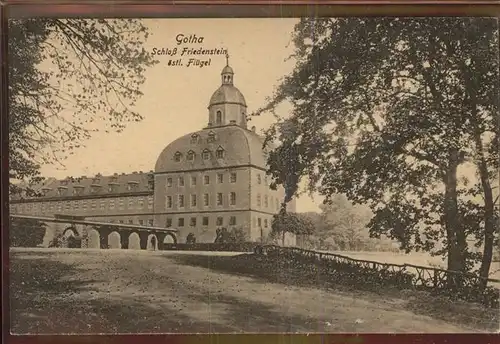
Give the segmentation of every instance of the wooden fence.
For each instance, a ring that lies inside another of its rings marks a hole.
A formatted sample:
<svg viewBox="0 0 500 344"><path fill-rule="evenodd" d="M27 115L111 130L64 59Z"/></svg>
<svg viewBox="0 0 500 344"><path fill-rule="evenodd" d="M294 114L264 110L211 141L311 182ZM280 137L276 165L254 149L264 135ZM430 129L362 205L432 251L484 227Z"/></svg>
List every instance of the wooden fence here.
<svg viewBox="0 0 500 344"><path fill-rule="evenodd" d="M289 261L292 269L296 268L308 270L312 269L338 282L362 284L368 284L374 287L392 286L402 289L413 289L424 290L462 300L481 303L489 307L499 307L500 289L487 284L500 282L500 280L482 278L476 274L459 272L409 264L398 265L357 259L331 253L320 252L293 247L284 247L272 245L256 247L255 253L272 258L280 258Z"/></svg>

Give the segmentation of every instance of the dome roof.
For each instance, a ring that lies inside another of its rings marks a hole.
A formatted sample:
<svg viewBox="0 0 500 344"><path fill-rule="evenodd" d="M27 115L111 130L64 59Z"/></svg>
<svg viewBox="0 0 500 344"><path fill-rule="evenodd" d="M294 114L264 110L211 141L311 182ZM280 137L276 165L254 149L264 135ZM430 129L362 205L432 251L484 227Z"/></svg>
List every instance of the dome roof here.
<svg viewBox="0 0 500 344"><path fill-rule="evenodd" d="M234 74L234 72L232 68L228 65L226 65L223 69L221 73L222 74Z"/></svg>
<svg viewBox="0 0 500 344"><path fill-rule="evenodd" d="M254 132L240 127L236 125L222 127L208 128L182 136L171 143L160 153L155 166L155 172L171 172L196 169L205 169L225 167L232 167L246 165L254 165L265 169L267 165L267 158L263 148L264 139ZM223 150L224 158L217 159L216 154L217 150ZM204 151L210 151L209 159L205 160L201 157ZM194 160L188 160L187 158L188 152L194 152ZM180 153L181 155L180 161L176 161L175 156Z"/></svg>
<svg viewBox="0 0 500 344"><path fill-rule="evenodd" d="M246 107L246 103L245 99L243 95L239 90L239 89L232 85L228 84L223 84L215 91L211 97L209 104L209 107L213 105L227 103L239 104Z"/></svg>

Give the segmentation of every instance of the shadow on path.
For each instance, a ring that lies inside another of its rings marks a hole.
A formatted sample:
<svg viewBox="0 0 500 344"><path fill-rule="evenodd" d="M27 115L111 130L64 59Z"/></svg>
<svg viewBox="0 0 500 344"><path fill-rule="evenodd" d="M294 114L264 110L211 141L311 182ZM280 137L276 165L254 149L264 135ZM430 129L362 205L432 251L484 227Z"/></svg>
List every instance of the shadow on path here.
<svg viewBox="0 0 500 344"><path fill-rule="evenodd" d="M381 289L373 288L368 290L362 287L349 285L341 285L330 280L326 276L309 272L302 274L297 272L297 268L292 268L290 263L278 260L269 259L251 254L244 254L233 256L199 256L187 255L166 256L164 257L180 264L206 268L214 271L249 277L271 283L279 283L289 286L313 287L333 291L337 293L344 293L371 300L375 298L395 301L400 299L402 308L415 314L427 316L460 325L471 326L480 330L490 332L498 332L499 315L497 310L491 309L486 309L480 305L469 303L452 301L445 298L432 296L428 293L408 290L398 290L394 288L385 288Z"/></svg>

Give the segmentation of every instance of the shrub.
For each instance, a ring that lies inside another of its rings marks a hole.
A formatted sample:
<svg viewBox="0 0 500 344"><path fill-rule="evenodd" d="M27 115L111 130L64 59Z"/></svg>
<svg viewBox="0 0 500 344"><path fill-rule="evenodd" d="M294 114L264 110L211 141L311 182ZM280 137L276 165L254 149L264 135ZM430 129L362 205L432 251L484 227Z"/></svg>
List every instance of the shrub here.
<svg viewBox="0 0 500 344"><path fill-rule="evenodd" d="M258 243L252 242L244 242L242 243L205 243L183 244L175 244L171 243L167 244L164 244L163 249L166 250L192 251L208 251L231 252L253 252Z"/></svg>
<svg viewBox="0 0 500 344"><path fill-rule="evenodd" d="M186 244L194 244L196 243L196 239L194 233L189 233L186 238Z"/></svg>

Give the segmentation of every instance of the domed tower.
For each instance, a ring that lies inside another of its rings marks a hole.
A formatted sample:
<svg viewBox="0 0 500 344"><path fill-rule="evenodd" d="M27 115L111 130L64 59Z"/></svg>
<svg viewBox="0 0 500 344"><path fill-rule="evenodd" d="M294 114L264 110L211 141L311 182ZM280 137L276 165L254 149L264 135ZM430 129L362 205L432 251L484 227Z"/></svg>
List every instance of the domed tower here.
<svg viewBox="0 0 500 344"><path fill-rule="evenodd" d="M208 105L209 116L208 127L218 127L230 125L237 125L243 128L247 128L247 107L245 99L242 93L234 85L234 71L229 65L229 56L226 54L226 66L222 69L221 76L221 85L213 94Z"/></svg>

